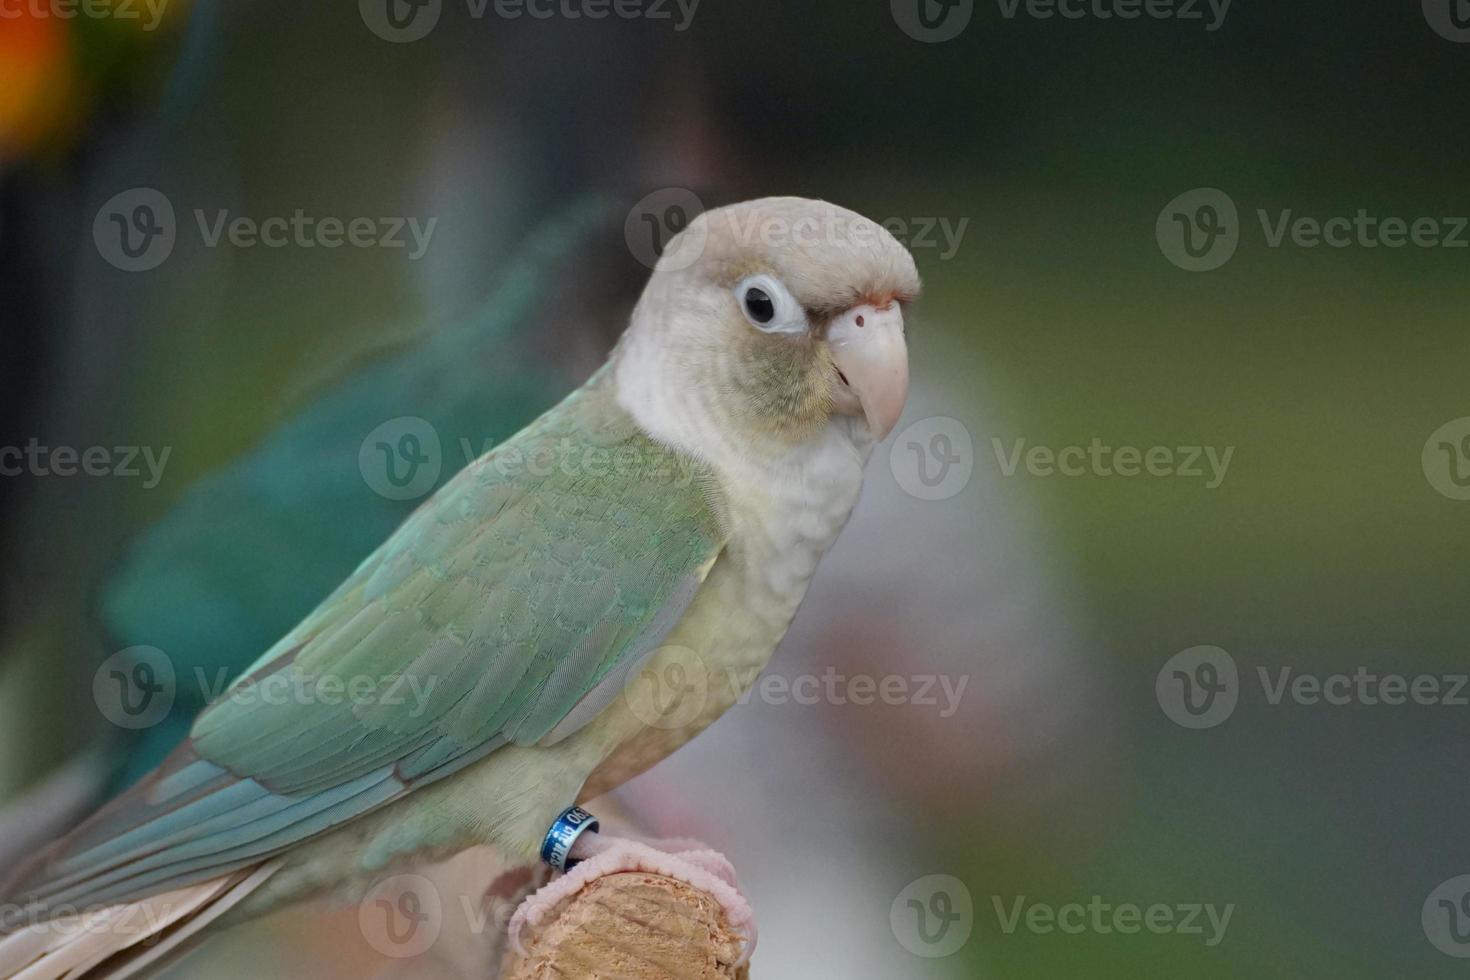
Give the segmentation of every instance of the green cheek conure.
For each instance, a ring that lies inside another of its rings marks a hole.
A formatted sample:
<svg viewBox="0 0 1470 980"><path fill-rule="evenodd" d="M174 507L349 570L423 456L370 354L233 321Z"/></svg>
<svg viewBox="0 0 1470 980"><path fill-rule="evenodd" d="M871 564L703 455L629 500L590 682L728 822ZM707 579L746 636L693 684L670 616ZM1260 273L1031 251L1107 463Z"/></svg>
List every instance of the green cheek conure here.
<svg viewBox="0 0 1470 980"><path fill-rule="evenodd" d="M827 203L776 197L708 212L671 240L607 363L556 407L450 479L324 600L196 718L187 737L159 767L26 864L4 889L4 901L28 911L0 941L0 977L128 976L148 969L208 931L323 893L356 902L383 872L484 844L529 860L567 807L616 786L674 751L738 700L783 636L820 561L857 503L866 458L897 421L908 390L903 310L920 289L911 255L878 225ZM584 862L517 913L529 921L571 881L624 868L653 868L706 887L741 925L751 917L737 890L694 851L655 852L646 845L583 834L569 856ZM627 695L638 673L694 665L706 680L651 701ZM95 910L86 930L47 928L47 919L77 909Z"/></svg>

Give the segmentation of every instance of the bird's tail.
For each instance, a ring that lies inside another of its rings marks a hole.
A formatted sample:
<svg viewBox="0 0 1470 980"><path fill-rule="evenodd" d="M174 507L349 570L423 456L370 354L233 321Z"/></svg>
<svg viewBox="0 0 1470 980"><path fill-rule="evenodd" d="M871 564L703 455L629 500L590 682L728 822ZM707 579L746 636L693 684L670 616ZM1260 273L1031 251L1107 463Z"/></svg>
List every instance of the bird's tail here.
<svg viewBox="0 0 1470 980"><path fill-rule="evenodd" d="M268 862L130 903L72 914L62 913L45 921L23 926L0 940L0 980L121 980L160 969L190 947L190 940L267 880L280 866L279 862Z"/></svg>

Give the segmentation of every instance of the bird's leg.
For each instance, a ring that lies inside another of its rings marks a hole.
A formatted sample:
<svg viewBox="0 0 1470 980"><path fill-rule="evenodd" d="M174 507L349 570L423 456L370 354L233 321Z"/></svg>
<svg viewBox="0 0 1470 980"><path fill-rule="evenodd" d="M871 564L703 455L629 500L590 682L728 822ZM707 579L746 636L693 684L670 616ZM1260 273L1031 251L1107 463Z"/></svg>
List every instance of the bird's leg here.
<svg viewBox="0 0 1470 980"><path fill-rule="evenodd" d="M530 896L518 907L510 923L510 938L516 950L524 953L519 934L526 925L538 926L554 909L596 879L621 872L644 872L682 881L715 899L724 909L731 926L747 936L742 961L748 959L756 940L756 927L749 901L740 893L732 864L722 855L697 841L685 839L645 840L605 836L587 827L576 835L563 860L569 870Z"/></svg>

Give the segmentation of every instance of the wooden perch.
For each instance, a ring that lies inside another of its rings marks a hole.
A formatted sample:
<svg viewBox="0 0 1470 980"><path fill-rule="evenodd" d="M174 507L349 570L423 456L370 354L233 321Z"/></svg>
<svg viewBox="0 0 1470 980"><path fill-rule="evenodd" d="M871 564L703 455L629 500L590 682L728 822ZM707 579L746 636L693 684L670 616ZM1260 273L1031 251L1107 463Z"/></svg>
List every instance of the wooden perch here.
<svg viewBox="0 0 1470 980"><path fill-rule="evenodd" d="M502 970L502 980L748 980L748 967L737 967L745 937L730 928L722 907L710 896L678 880L643 872L627 872L596 879L557 909L552 918L533 933L529 928L523 938L528 953L523 958L511 951Z"/></svg>

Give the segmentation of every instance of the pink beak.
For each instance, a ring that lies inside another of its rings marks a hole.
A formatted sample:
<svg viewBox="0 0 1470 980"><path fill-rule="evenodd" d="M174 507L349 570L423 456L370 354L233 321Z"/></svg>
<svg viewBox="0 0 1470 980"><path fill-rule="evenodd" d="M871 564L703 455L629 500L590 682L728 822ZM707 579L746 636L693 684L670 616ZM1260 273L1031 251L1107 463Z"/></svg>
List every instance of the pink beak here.
<svg viewBox="0 0 1470 980"><path fill-rule="evenodd" d="M833 320L828 326L827 341L832 357L844 383L838 394L837 409L847 414L863 414L875 441L883 439L896 425L905 404L908 387L908 362L901 307L892 301L882 309L870 304L854 307Z"/></svg>

